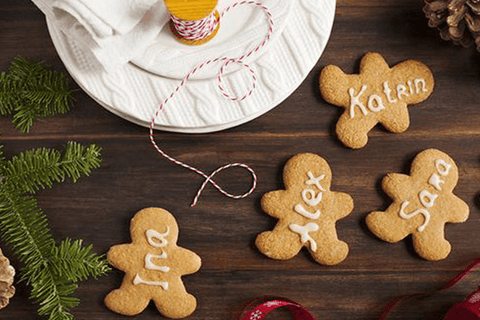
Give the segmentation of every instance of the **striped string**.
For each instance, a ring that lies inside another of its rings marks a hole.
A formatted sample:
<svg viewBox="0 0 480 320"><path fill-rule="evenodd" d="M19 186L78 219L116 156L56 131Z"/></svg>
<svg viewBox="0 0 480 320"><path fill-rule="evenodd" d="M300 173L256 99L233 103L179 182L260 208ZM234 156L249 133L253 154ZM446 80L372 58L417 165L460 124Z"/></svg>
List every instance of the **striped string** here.
<svg viewBox="0 0 480 320"><path fill-rule="evenodd" d="M206 38L212 34L215 30L218 24L219 20L218 21L213 12L210 15L203 19L192 21L187 20L183 20L171 14L170 13L170 17L177 32L181 36L185 39L194 41L198 40L202 40Z"/></svg>
<svg viewBox="0 0 480 320"><path fill-rule="evenodd" d="M253 169L246 164L238 163L228 164L217 169L212 174L208 175L198 169L180 161L166 154L157 144L154 137L154 130L155 120L168 102L185 86L190 78L197 72L203 68L213 63L222 62L217 78L217 85L222 95L227 99L234 101L242 101L252 94L256 86L256 79L254 70L243 61L257 52L269 42L273 33L274 23L272 16L268 8L259 2L248 0L244 0L236 3L224 9L218 19L214 18L214 25L213 30L227 12L241 5L250 5L262 9L265 13L268 19L269 29L266 38L250 51L238 58L220 57L206 61L197 66L186 75L181 82L163 102L158 107L151 121L149 137L152 144L159 154L174 163L190 170L204 177L205 180L195 196L191 205L192 207L196 205L201 194L208 183L210 183L225 196L235 199L239 199L244 198L252 194L256 187L257 183L257 177ZM240 195L234 195L227 192L213 180L214 176L221 171L233 167L240 167L246 169L251 173L253 180L250 190L244 194ZM239 97L232 95L222 86L222 76L224 75L225 69L229 64L237 64L247 69L252 74L252 86L244 95ZM208 17L201 21L197 21L191 24L180 19L172 17L175 27L180 29L188 35L195 38L203 36L205 30L211 30L212 26L210 24L213 19ZM214 16L214 12L210 17Z"/></svg>

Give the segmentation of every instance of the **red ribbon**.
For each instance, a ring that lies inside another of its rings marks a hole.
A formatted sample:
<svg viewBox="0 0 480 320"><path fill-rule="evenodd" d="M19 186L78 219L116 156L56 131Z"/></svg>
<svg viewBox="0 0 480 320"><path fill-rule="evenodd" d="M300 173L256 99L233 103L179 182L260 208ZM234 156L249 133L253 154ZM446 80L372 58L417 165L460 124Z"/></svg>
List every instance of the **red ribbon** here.
<svg viewBox="0 0 480 320"><path fill-rule="evenodd" d="M417 293L409 295L406 295L399 297L388 304L384 309L382 314L378 320L384 320L388 315L395 307L398 303L406 299L416 297L427 297L432 295L438 292L448 289L452 287L462 280L476 267L480 264L480 258L472 262L469 266L453 279L442 287L431 292ZM463 303L457 303L455 306L461 305Z"/></svg>
<svg viewBox="0 0 480 320"><path fill-rule="evenodd" d="M295 320L316 320L316 318L304 307L296 302L288 299L282 298L266 298L268 300L253 308L243 312L243 313L239 319L242 320L263 320L267 315L267 314L276 309L284 307L291 311L292 315ZM253 302L257 302L260 300L265 300L265 298L256 300ZM250 307L251 305L254 303L250 303Z"/></svg>

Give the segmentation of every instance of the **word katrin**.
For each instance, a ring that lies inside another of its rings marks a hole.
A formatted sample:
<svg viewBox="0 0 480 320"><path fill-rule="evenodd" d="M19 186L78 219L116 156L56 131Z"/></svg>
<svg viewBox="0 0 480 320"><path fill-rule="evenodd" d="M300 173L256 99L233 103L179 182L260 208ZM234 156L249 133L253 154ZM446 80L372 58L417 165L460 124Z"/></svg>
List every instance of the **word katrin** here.
<svg viewBox="0 0 480 320"><path fill-rule="evenodd" d="M421 78L417 78L412 81L407 81L406 85L402 84L397 84L394 93L390 88L388 81L383 82L383 94L388 103L392 104L409 96L418 94L422 92L428 92L425 79ZM357 95L355 95L355 88L349 88L350 104L350 117L354 119L355 113L355 107L359 108L363 115L367 115L368 111L364 103L360 102L361 97L367 89L367 85L363 85ZM385 105L381 95L371 94L368 98L366 105L371 112L379 112L385 108Z"/></svg>

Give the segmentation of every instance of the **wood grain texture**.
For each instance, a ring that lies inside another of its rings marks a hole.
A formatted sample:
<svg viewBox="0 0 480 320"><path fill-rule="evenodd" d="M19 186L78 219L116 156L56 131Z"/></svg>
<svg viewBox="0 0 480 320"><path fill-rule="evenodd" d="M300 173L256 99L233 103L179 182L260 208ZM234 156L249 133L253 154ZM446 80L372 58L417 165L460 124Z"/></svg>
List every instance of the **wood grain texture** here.
<svg viewBox="0 0 480 320"><path fill-rule="evenodd" d="M363 320L378 319L384 306L397 296L436 289L447 282L480 255L480 207L480 54L441 40L436 30L428 27L420 0L377 0L367 1L339 0L331 38L323 55L302 85L286 100L270 112L244 125L218 133L191 135L157 132L157 140L167 153L208 173L229 162L243 162L253 166L259 178L258 188L252 196L236 201L225 198L209 185L196 208L189 208L190 203L202 181L200 177L159 157L149 142L147 130L112 115L92 100L72 82L72 88L77 89L74 109L66 115L47 119L36 123L29 134L22 134L13 127L10 118L0 118L0 141L8 158L24 150L39 147L62 147L70 139L86 144L95 142L103 148L103 164L90 177L82 179L75 185L68 182L37 194L39 204L48 215L52 232L56 239L79 238L94 245L94 252L104 253L114 244L129 242L129 221L138 210L151 206L163 207L174 214L180 227L179 244L202 256L203 266L197 274L184 277L186 287L198 300L198 309L189 320L232 320L245 302L263 295L280 295L301 302L319 319ZM261 211L260 198L265 192L283 188L282 174L283 164L293 155L302 152L317 153L328 161L333 173L332 190L348 193L353 197L355 206L351 215L337 223L338 237L349 244L350 252L344 263L331 267L317 265L305 250L291 260L280 262L266 258L253 246L256 235L273 227L276 221ZM470 206L471 214L466 223L446 225L446 237L454 247L448 259L430 263L416 256L410 239L396 244L382 242L371 234L365 226L365 216L372 211L386 209L391 202L380 187L381 178L388 172L408 173L414 156L425 148L437 148L449 154L459 166L459 182L454 192ZM411 125L404 134L392 134L378 126L370 133L368 146L359 150L346 149L335 136L334 127L343 109L328 104L321 98L318 87L318 77L323 67L329 64L339 65L346 73L357 73L360 57L371 51L381 53L390 66L407 59L419 59L432 69L436 82L434 93L428 100L410 108ZM57 70L66 71L50 40L43 15L29 0L2 0L0 6L0 70L5 70L14 57L20 55L41 60ZM480 270L475 270L458 286L425 299L404 301L388 319L441 319L452 304L463 299L480 285ZM107 310L102 302L106 294L120 285L123 275L120 271L113 271L108 276L83 283L75 294L83 301L73 312L77 319L107 320L126 319ZM38 319L36 308L28 298L28 284L16 282L17 293L7 308L0 311L0 320ZM219 174L217 181L231 193L244 193L249 187L252 178L242 170L233 169ZM153 305L135 319L162 319ZM1 247L17 270L22 266L1 241ZM289 313L280 311L270 317L277 319L291 319Z"/></svg>

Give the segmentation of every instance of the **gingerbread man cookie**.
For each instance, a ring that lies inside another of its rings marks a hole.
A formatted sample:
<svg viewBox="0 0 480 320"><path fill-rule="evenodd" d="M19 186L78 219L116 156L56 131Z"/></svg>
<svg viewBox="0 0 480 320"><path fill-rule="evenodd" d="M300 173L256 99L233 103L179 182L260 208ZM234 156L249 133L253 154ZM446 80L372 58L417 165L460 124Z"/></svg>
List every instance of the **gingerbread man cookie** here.
<svg viewBox="0 0 480 320"><path fill-rule="evenodd" d="M256 240L256 245L261 252L271 258L279 260L286 260L295 256L305 246L318 263L328 265L338 264L348 256L348 245L338 239L335 225L337 221L347 216L353 209L353 200L348 194L330 191L332 175L331 170L327 162L317 155L307 153L297 155L291 158L285 166L283 176L286 190L279 190L266 193L261 200L262 209L271 216L279 220L273 231L269 231L259 234Z"/></svg>
<svg viewBox="0 0 480 320"><path fill-rule="evenodd" d="M372 212L366 217L367 226L376 236L385 241L392 243L397 242L412 234L414 247L417 253L425 259L434 261L446 258L451 250L451 245L444 237L444 231L445 223L460 223L466 221L469 215L469 206L452 192L458 182L458 169L453 159L443 152L433 149L428 149L418 154L413 162L410 175L396 174L388 174L382 181L382 188L394 201L385 212Z"/></svg>
<svg viewBox="0 0 480 320"><path fill-rule="evenodd" d="M147 306L152 299L160 313L168 318L184 318L193 313L196 308L196 299L191 294L187 293L180 276L194 273L199 270L201 263L200 257L193 252L177 246L178 227L174 217L168 211L158 208L148 208L140 211L135 215L131 222L130 228L132 243L112 246L108 253L108 261L116 268L126 272L120 288L109 293L105 299L106 306L113 311L125 315L133 316L142 312Z"/></svg>
<svg viewBox="0 0 480 320"><path fill-rule="evenodd" d="M419 103L428 98L433 91L434 81L432 73L428 67L420 62L413 60L408 60L390 68L382 56L377 53L368 53L362 59L360 65L360 75L347 75L337 66L329 65L322 70L320 77L320 90L324 99L329 103L345 108L345 112L341 116L336 127L336 134L345 146L352 148L362 148L367 144L368 138L367 134L377 123L381 123L387 130L396 133L404 132L408 127L410 123L407 105Z"/></svg>

